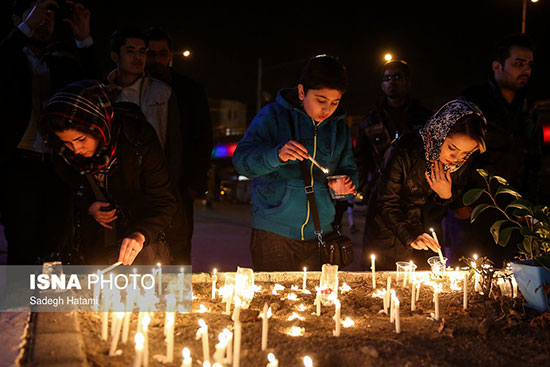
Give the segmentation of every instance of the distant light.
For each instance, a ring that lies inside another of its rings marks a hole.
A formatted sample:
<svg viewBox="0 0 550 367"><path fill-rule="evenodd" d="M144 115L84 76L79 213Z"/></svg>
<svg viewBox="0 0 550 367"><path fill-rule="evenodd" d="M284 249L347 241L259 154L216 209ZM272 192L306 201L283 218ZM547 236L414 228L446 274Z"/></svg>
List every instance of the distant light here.
<svg viewBox="0 0 550 367"><path fill-rule="evenodd" d="M532 3L534 3L538 2L538 0L531 0Z"/></svg>
<svg viewBox="0 0 550 367"><path fill-rule="evenodd" d="M384 59L387 61L391 61L393 57L390 53L388 53L384 55Z"/></svg>
<svg viewBox="0 0 550 367"><path fill-rule="evenodd" d="M543 129L543 137L545 145L550 143L550 126L544 126Z"/></svg>
<svg viewBox="0 0 550 367"><path fill-rule="evenodd" d="M183 51L182 55L185 57L189 57L191 53L189 50L184 50L186 51Z"/></svg>

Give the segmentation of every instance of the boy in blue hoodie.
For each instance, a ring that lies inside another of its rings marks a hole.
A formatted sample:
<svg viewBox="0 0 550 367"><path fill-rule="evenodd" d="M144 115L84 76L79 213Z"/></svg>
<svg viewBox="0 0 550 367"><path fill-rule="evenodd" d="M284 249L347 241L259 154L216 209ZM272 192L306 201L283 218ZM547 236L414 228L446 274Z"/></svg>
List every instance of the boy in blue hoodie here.
<svg viewBox="0 0 550 367"><path fill-rule="evenodd" d="M353 156L351 134L344 120L345 113L339 104L348 84L346 69L336 58L324 54L310 59L305 66L297 88L280 90L276 101L262 108L254 119L234 152L233 163L239 173L252 179L252 210L253 219L250 245L254 269L258 271L298 271L306 267L310 270L320 270L320 255L310 207L306 196L305 187L300 168L300 162L305 160L311 179L311 186L314 191L323 235L331 234L335 208L326 174L309 160L310 157L329 170L329 175L342 175L340 182L330 182L331 188L345 200L356 193L355 188L358 182L357 171Z"/></svg>

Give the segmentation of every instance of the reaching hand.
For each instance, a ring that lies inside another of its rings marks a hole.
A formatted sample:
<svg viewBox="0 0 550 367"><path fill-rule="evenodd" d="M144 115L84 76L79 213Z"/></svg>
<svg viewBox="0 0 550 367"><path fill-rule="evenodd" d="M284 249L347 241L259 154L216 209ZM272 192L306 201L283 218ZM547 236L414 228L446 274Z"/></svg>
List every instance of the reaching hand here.
<svg viewBox="0 0 550 367"><path fill-rule="evenodd" d="M426 179L431 189L438 194L441 199L450 199L452 196L452 182L450 170L445 171L443 163L438 160L431 166L431 174L425 173Z"/></svg>
<svg viewBox="0 0 550 367"><path fill-rule="evenodd" d="M290 140L280 149L279 154L279 158L282 162L286 162L289 160L301 160L308 159L309 154L306 148L300 143L294 140Z"/></svg>
<svg viewBox="0 0 550 367"><path fill-rule="evenodd" d="M107 207L111 204L109 203L96 201L89 207L88 212L100 225L106 228L111 229L114 227L108 225L119 217L116 216L116 209L109 211L102 211L100 208Z"/></svg>
<svg viewBox="0 0 550 367"><path fill-rule="evenodd" d="M145 237L140 232L135 232L128 237L123 239L120 250L119 255L118 261L122 261L123 265L131 265L139 253L143 249L143 245L145 241Z"/></svg>
<svg viewBox="0 0 550 367"><path fill-rule="evenodd" d="M409 245L414 249L419 250L431 250L437 253L440 248L438 244L432 236L426 233L424 233L420 235Z"/></svg>
<svg viewBox="0 0 550 367"><path fill-rule="evenodd" d="M78 40L82 40L90 36L90 10L85 8L83 4L78 2L67 1L68 4L73 6L72 17L63 19L63 22L67 23L71 28L73 32L74 38Z"/></svg>

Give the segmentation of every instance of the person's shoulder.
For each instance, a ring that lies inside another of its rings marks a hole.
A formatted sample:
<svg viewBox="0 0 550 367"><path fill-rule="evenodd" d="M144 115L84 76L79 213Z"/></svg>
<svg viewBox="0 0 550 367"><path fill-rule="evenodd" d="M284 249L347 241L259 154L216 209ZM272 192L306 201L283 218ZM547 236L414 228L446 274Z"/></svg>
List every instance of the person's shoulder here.
<svg viewBox="0 0 550 367"><path fill-rule="evenodd" d="M151 135L156 136L154 129L147 120L145 116L138 105L130 102L118 102L113 104L114 116L120 126L122 136L126 139L133 145L138 146L143 144L150 139Z"/></svg>
<svg viewBox="0 0 550 367"><path fill-rule="evenodd" d="M168 100L171 94L172 88L172 87L166 83L158 79L148 76L144 76L145 80L144 82L149 84L149 88L150 92L155 94L156 96L160 97L164 97Z"/></svg>

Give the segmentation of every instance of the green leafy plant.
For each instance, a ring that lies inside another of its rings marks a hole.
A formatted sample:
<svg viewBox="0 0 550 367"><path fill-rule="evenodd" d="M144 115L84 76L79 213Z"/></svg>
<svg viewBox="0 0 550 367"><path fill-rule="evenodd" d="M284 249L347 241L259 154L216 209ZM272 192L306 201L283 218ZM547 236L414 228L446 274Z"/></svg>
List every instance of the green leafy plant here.
<svg viewBox="0 0 550 367"><path fill-rule="evenodd" d="M525 199L502 177L489 175L487 171L480 169L476 170L482 176L486 184L486 188L475 188L466 192L463 197L463 205L470 206L485 195L489 200L479 204L473 208L470 218L473 223L483 211L490 209L498 210L504 218L494 222L490 228L490 232L496 244L504 247L508 245L514 231L519 231L523 239L517 246L519 250L519 260L529 260L550 270L550 210L547 206L535 205ZM512 196L513 200L504 205L498 202L502 195ZM496 181L496 189L494 184Z"/></svg>

